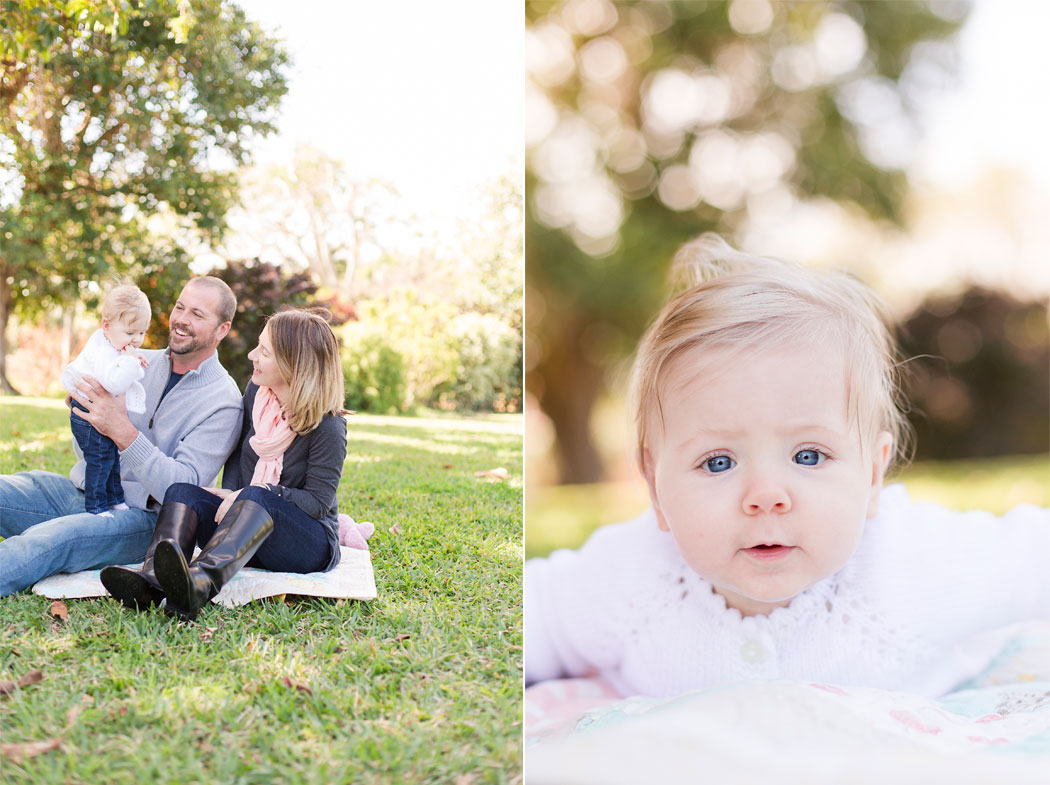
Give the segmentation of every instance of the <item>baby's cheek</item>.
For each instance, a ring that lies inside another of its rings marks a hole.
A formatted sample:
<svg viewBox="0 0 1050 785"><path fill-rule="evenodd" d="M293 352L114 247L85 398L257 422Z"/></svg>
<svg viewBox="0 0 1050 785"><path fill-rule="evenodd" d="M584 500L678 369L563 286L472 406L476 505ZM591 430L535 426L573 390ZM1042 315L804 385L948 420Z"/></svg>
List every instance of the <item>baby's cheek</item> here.
<svg viewBox="0 0 1050 785"><path fill-rule="evenodd" d="M705 578L709 578L709 574L714 568L714 562L720 549L716 538L702 527L696 526L673 528L672 530L679 553L693 570Z"/></svg>
<svg viewBox="0 0 1050 785"><path fill-rule="evenodd" d="M835 531L827 533L828 545L826 552L826 557L834 571L842 567L851 558L858 548L862 537L865 517L853 511L843 526L839 527Z"/></svg>

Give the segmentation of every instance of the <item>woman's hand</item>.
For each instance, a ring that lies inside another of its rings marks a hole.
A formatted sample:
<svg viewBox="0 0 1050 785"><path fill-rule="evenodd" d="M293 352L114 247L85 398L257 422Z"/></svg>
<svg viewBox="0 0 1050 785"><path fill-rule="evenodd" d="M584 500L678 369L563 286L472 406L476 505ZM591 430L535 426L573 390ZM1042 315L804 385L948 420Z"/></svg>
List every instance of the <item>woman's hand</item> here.
<svg viewBox="0 0 1050 785"><path fill-rule="evenodd" d="M225 491L226 495L223 501L220 505L216 513L215 518L216 523L220 523L227 512L237 498L241 490L235 491ZM221 489L208 489L209 491L214 492Z"/></svg>
<svg viewBox="0 0 1050 785"><path fill-rule="evenodd" d="M235 491L229 489L210 487L204 487L203 489L214 495L224 498L233 493L235 493Z"/></svg>

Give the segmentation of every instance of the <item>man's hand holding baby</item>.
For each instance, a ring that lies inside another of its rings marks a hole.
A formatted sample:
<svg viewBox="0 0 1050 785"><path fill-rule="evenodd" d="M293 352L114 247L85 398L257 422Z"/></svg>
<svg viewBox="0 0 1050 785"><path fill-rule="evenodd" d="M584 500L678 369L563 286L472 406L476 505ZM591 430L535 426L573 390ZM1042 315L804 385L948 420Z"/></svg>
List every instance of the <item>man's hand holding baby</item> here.
<svg viewBox="0 0 1050 785"><path fill-rule="evenodd" d="M75 414L88 422L100 433L110 438L120 450L126 449L138 437L138 431L128 418L124 394L115 396L108 392L98 380L91 376L85 374L76 385L77 392L72 395L87 411L74 410Z"/></svg>

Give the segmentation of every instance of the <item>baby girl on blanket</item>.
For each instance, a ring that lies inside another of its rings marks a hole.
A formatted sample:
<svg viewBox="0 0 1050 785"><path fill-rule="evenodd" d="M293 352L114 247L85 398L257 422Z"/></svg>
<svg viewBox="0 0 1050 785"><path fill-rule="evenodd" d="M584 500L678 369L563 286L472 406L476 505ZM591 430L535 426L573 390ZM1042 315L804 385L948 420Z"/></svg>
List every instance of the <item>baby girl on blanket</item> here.
<svg viewBox="0 0 1050 785"><path fill-rule="evenodd" d="M908 691L932 697L945 693L980 670L986 661L965 643L978 634L1019 621L1050 617L1050 574L1044 560L1050 546L1050 513L1020 506L999 520L982 512L960 513L910 501L902 485L883 488L884 473L906 450L908 430L900 410L896 352L875 296L854 278L737 253L716 238L703 237L683 248L674 264L690 284L666 305L639 346L631 385L640 463L653 507L635 520L599 529L579 551L562 550L525 564L525 683L597 674L623 695L671 696L695 689L750 679L798 679Z"/></svg>

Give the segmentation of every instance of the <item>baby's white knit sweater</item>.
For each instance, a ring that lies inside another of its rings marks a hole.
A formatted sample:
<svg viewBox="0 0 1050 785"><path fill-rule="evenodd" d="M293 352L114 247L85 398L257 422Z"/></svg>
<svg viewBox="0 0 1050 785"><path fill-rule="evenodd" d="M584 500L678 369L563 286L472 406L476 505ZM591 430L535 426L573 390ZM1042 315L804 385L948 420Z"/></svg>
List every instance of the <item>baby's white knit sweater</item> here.
<svg viewBox="0 0 1050 785"><path fill-rule="evenodd" d="M993 651L981 654L973 636L1019 621L1050 618L1050 511L1024 505L999 518L983 512L957 513L932 504L912 503L901 484L883 490L878 514L868 522L858 550L842 569L796 596L789 605L764 616L741 617L680 556L670 534L659 530L651 509L635 520L599 529L578 551L560 550L525 564L525 682L598 673L627 695L672 696L689 690L749 679L798 679L845 685L905 690L932 697L942 694L980 671Z"/></svg>

